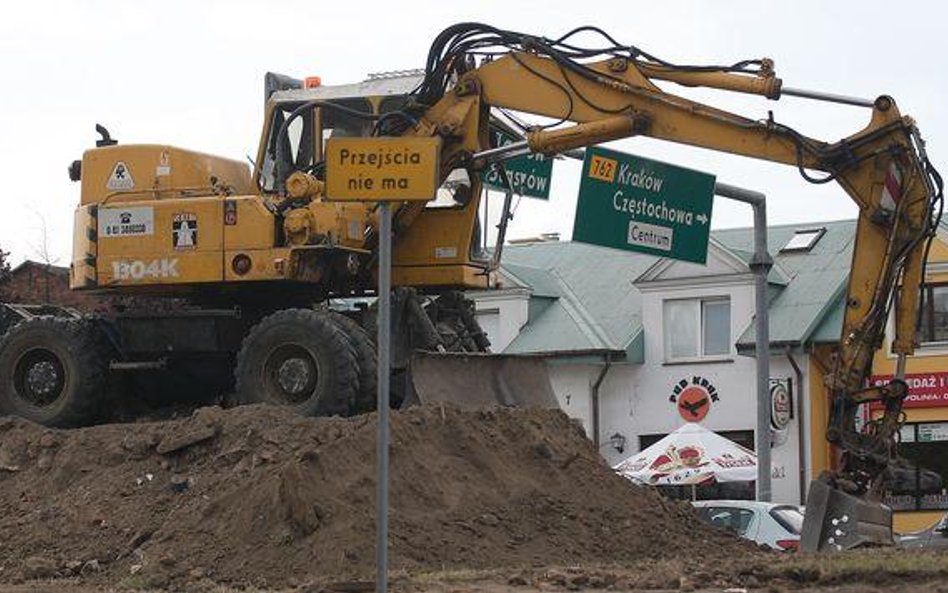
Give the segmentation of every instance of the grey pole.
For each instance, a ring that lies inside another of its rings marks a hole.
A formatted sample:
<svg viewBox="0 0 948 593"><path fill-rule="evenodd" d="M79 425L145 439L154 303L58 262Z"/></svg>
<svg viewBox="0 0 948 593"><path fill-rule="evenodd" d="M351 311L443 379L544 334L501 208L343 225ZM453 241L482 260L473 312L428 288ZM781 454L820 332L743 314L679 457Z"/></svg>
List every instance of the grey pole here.
<svg viewBox="0 0 948 593"><path fill-rule="evenodd" d="M757 485L757 500L770 502L772 498L771 475L771 456L769 368L769 322L767 290L767 277L773 264L767 246L766 196L761 193L722 183L715 183L715 194L724 197L750 204L754 210L754 252L749 266L755 278L755 346L757 398L756 449L758 462Z"/></svg>
<svg viewBox="0 0 948 593"><path fill-rule="evenodd" d="M391 321L390 323L391 309L391 205L387 202L381 202L379 206L379 232L377 344L377 409L378 427L377 450L378 475L377 504L377 559L376 592L383 593L387 592L388 542L388 498L389 476L389 412Z"/></svg>
<svg viewBox="0 0 948 593"><path fill-rule="evenodd" d="M862 107L873 108L875 103L873 100L816 91L786 87L782 87L780 91L781 96L785 95L836 103Z"/></svg>

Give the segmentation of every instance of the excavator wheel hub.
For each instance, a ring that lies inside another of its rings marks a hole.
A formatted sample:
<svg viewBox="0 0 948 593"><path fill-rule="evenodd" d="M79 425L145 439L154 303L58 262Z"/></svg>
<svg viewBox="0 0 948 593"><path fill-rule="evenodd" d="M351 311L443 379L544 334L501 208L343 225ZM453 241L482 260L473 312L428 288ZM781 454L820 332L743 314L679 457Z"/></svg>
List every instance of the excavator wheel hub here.
<svg viewBox="0 0 948 593"><path fill-rule="evenodd" d="M306 361L298 358L294 358L283 362L279 370L279 381L284 390L290 393L295 394L302 392L309 381L309 370Z"/></svg>
<svg viewBox="0 0 948 593"><path fill-rule="evenodd" d="M41 349L28 352L19 362L17 366L16 379L22 389L18 389L33 405L44 406L53 403L58 397L64 383L64 374L61 364L54 353Z"/></svg>
<svg viewBox="0 0 948 593"><path fill-rule="evenodd" d="M271 355L267 364L267 374L272 377L285 398L292 403L296 403L308 397L315 387L318 375L318 370L315 362L310 354L302 347L290 344L276 349Z"/></svg>

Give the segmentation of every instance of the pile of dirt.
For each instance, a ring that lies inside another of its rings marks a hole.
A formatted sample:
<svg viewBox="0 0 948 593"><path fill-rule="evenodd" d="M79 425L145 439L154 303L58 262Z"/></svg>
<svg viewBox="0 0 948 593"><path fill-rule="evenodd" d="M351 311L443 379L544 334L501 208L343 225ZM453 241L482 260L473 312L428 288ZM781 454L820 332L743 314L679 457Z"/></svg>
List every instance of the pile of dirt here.
<svg viewBox="0 0 948 593"><path fill-rule="evenodd" d="M0 418L0 580L77 577L89 582L148 587L204 582L277 587L312 581L370 578L374 568L375 524L375 415L352 418L304 418L277 407L251 406L232 409L201 408L186 420L101 426L69 431L50 430L16 418ZM665 500L649 489L634 486L610 471L577 425L560 411L503 409L472 412L427 405L393 414L391 460L391 567L415 573L440 570L614 563L620 565L649 559L702 557L707 560L754 552L754 548L729 535L698 524L687 505Z"/></svg>

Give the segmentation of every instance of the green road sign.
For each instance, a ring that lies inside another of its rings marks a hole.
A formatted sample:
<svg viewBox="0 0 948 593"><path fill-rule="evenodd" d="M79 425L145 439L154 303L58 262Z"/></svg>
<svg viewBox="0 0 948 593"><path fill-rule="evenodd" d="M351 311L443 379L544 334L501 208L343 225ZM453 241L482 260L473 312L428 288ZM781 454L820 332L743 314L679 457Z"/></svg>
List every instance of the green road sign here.
<svg viewBox="0 0 948 593"><path fill-rule="evenodd" d="M514 194L548 200L553 164L552 158L548 158L540 154L529 155L510 159L503 162L511 188ZM499 129L490 127L490 143L492 148L509 145L519 139ZM481 175L482 182L493 189L506 191L497 168L490 168Z"/></svg>
<svg viewBox="0 0 948 593"><path fill-rule="evenodd" d="M597 147L586 149L573 232L573 240L609 247L652 254L702 264L706 262L715 179L714 175Z"/></svg>

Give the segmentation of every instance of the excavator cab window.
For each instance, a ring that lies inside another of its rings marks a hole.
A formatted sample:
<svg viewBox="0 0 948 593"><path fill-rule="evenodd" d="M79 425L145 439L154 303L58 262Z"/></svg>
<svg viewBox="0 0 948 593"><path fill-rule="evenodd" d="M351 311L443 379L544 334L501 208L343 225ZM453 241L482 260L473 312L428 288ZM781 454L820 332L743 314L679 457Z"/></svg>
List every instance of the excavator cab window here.
<svg viewBox="0 0 948 593"><path fill-rule="evenodd" d="M332 137L351 137L368 136L371 132L372 119L352 115L351 110L372 114L372 106L367 100L359 98L335 100L327 103L339 105L341 110L328 105L321 105L306 111L291 119L286 127L286 133L281 136L281 130L293 112L300 107L301 103L290 103L279 105L274 109L267 134L267 143L260 169L260 187L265 192L279 192L282 180L277 179L278 172L284 178L294 171L313 171L323 157L326 141Z"/></svg>
<svg viewBox="0 0 948 593"><path fill-rule="evenodd" d="M470 174L464 167L452 170L437 191L435 199L426 203L426 208L462 208L470 202L473 191Z"/></svg>
<svg viewBox="0 0 948 593"><path fill-rule="evenodd" d="M342 109L335 109L331 107L319 107L319 114L321 133L321 140L319 156L320 161L325 151L325 144L331 137L365 137L370 135L372 130L372 120L354 115ZM347 109L369 114L373 112L371 104L367 100L361 98L345 99L331 102Z"/></svg>
<svg viewBox="0 0 948 593"><path fill-rule="evenodd" d="M268 132L267 144L260 170L260 185L263 192L276 192L280 186L276 177L278 168L287 173L296 170L307 170L313 167L314 162L314 113L310 111L295 118L288 125L286 135L280 138L280 131L290 114L299 105L287 104L274 109ZM281 167L277 167L277 159L282 159Z"/></svg>
<svg viewBox="0 0 948 593"><path fill-rule="evenodd" d="M402 111L409 103L409 97L406 95L394 95L382 98L380 102L379 113L380 115L396 111Z"/></svg>

